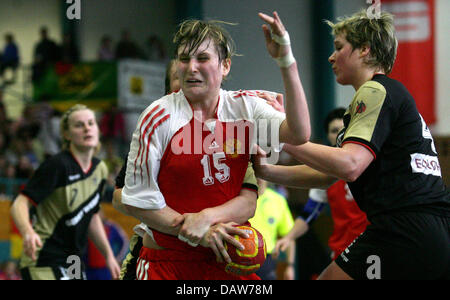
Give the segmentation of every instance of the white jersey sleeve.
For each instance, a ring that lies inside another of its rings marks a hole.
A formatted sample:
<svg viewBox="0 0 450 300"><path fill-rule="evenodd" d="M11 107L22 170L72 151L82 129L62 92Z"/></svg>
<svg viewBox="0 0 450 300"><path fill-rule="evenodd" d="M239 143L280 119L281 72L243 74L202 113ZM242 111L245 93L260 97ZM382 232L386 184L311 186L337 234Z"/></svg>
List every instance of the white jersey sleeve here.
<svg viewBox="0 0 450 300"><path fill-rule="evenodd" d="M166 206L164 197L160 191L157 180L160 167L160 161L164 153L167 142L167 137L169 125L170 113L167 109L166 104L159 100L154 102L143 112L139 118L137 126L133 134L128 157L125 180L125 185L122 191L122 202L128 205L144 209L160 209Z"/></svg>
<svg viewBox="0 0 450 300"><path fill-rule="evenodd" d="M314 189L310 189L309 194L309 198L317 202L323 203L327 203L328 201L327 190L320 189L316 189L312 188Z"/></svg>

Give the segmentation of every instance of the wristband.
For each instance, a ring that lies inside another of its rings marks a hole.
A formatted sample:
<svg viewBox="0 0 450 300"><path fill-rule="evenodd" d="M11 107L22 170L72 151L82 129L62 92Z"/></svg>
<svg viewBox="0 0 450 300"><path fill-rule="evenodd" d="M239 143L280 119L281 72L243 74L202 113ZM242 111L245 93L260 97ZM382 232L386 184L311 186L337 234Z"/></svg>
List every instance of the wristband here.
<svg viewBox="0 0 450 300"><path fill-rule="evenodd" d="M290 50L288 54L282 57L276 58L274 58L274 59L279 67L282 68L286 68L296 62L291 50Z"/></svg>
<svg viewBox="0 0 450 300"><path fill-rule="evenodd" d="M290 38L288 33L286 30L283 36L280 36L276 34L271 31L271 36L274 41L280 45L290 45Z"/></svg>
<svg viewBox="0 0 450 300"><path fill-rule="evenodd" d="M292 53L291 49L290 49L288 54L282 57L276 58L274 58L278 66L282 68L286 68L293 64L296 61ZM282 45L290 45L290 38L288 33L286 30L283 36L280 36L276 34L271 31L271 36L272 38L277 44Z"/></svg>

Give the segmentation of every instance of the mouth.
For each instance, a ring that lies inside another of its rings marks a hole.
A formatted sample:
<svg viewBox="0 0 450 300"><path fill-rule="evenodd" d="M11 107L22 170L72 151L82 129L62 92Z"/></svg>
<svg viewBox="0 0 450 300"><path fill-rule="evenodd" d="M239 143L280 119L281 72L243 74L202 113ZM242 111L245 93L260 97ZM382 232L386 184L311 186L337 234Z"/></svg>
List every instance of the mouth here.
<svg viewBox="0 0 450 300"><path fill-rule="evenodd" d="M185 82L188 84L197 84L202 83L202 81L197 79L187 79Z"/></svg>

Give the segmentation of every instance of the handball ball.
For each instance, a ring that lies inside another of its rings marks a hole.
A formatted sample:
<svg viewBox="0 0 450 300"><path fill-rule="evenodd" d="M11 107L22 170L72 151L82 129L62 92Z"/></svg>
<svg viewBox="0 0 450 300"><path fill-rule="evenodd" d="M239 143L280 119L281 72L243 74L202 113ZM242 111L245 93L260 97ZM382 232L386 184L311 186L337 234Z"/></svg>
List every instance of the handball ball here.
<svg viewBox="0 0 450 300"><path fill-rule="evenodd" d="M248 275L257 271L263 264L266 258L266 248L265 241L261 233L251 226L240 225L235 227L243 230L249 235L247 239L235 234L234 238L246 248L241 250L232 245L225 242L225 248L230 257L233 262L225 264L225 272L239 276Z"/></svg>

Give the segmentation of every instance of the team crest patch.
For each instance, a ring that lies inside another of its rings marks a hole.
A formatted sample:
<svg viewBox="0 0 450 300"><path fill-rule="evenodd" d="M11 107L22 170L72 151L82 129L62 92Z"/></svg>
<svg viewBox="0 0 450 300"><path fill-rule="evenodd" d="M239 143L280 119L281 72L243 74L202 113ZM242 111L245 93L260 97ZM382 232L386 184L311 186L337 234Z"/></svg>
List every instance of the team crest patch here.
<svg viewBox="0 0 450 300"><path fill-rule="evenodd" d="M224 151L225 153L233 158L236 158L240 155L238 154L243 154L242 144L239 140L235 139L230 139L226 141L223 146L224 147Z"/></svg>
<svg viewBox="0 0 450 300"><path fill-rule="evenodd" d="M364 102L362 101L358 102L357 101L356 114L360 113L364 113L366 109L366 106Z"/></svg>

